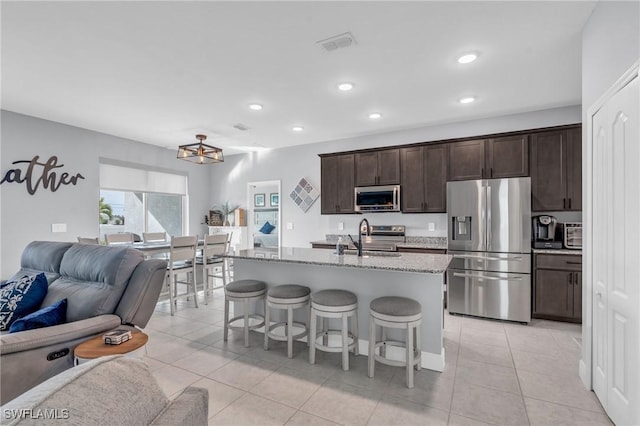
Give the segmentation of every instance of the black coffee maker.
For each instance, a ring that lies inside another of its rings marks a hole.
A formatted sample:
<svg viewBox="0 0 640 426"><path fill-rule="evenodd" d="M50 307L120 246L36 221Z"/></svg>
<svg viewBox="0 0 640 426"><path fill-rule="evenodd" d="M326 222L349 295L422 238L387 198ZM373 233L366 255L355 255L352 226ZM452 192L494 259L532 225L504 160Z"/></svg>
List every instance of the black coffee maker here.
<svg viewBox="0 0 640 426"><path fill-rule="evenodd" d="M561 229L557 226L557 222L555 217L548 215L541 215L532 217L533 225L533 248L552 249L562 249L562 239L559 230Z"/></svg>

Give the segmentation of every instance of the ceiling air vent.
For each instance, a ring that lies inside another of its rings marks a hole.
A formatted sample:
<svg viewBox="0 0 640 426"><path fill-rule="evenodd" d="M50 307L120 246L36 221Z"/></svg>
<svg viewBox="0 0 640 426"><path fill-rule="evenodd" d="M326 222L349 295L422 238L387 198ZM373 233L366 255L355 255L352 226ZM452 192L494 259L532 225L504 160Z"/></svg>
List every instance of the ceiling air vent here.
<svg viewBox="0 0 640 426"><path fill-rule="evenodd" d="M356 40L350 32L346 32L317 42L320 47L326 51L329 52L336 50L340 48L345 48L357 44Z"/></svg>
<svg viewBox="0 0 640 426"><path fill-rule="evenodd" d="M234 128L241 131L245 131L249 130L249 127L241 123L236 123L238 124L233 125Z"/></svg>

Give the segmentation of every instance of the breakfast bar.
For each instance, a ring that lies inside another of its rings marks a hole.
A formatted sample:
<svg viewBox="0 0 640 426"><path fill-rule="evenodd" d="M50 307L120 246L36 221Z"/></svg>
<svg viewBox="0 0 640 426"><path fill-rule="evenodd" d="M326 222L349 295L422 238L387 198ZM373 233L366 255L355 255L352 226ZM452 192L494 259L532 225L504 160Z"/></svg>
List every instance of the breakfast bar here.
<svg viewBox="0 0 640 426"><path fill-rule="evenodd" d="M268 287L285 284L298 284L308 286L313 292L328 289L342 289L354 292L358 296L359 354L368 354L369 304L375 298L386 296L401 296L416 300L421 304L423 317L421 330L422 350L422 367L442 372L445 364L445 354L443 346L443 301L445 272L451 260L450 255L431 254L369 252L360 257L350 253L338 255L331 251L306 248L282 247L278 249L257 249L243 250L227 256L234 259L234 280L250 279L264 281ZM396 355L390 347L388 356L401 360L404 356L399 349ZM296 320L307 323L303 313L299 312Z"/></svg>

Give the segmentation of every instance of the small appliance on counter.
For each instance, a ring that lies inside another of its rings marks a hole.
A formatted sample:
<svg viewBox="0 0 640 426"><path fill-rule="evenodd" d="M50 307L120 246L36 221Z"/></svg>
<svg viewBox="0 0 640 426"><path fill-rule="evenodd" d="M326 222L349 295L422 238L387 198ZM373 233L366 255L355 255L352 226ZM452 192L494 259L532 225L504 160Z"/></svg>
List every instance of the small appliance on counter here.
<svg viewBox="0 0 640 426"><path fill-rule="evenodd" d="M565 248L578 250L582 249L582 223L562 223L563 233L563 244Z"/></svg>
<svg viewBox="0 0 640 426"><path fill-rule="evenodd" d="M563 249L563 244L558 225L555 217L548 215L541 215L532 217L533 229L533 248L548 249Z"/></svg>

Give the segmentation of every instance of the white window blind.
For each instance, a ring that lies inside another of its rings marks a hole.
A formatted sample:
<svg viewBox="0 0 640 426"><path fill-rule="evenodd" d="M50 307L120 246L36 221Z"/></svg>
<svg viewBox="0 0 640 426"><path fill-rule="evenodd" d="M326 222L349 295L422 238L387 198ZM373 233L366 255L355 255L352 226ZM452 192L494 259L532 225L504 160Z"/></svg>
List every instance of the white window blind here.
<svg viewBox="0 0 640 426"><path fill-rule="evenodd" d="M183 175L169 173L128 167L110 164L100 163L100 188L107 189L137 192L150 192L181 195L187 195L187 177Z"/></svg>

